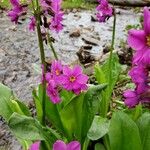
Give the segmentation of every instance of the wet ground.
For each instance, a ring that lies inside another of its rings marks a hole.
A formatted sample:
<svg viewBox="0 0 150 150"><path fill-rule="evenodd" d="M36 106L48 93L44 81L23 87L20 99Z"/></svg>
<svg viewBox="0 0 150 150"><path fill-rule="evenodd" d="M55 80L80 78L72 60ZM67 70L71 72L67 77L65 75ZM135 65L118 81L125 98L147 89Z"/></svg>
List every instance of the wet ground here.
<svg viewBox="0 0 150 150"><path fill-rule="evenodd" d="M40 64L39 56L39 52L37 40L36 33L32 33L28 31L27 26L28 19L24 21L20 25L16 26L12 24L4 13L0 13L0 82L8 86L13 89L13 90L20 99L26 103L32 102L31 91L32 87L33 87L40 82L39 75L36 74L33 68L34 64ZM113 18L111 18L105 23L99 24L92 16L94 16L94 11L80 11L74 10L71 12L67 11L64 17L64 30L58 35L54 34L56 38L55 47L59 57L64 63L69 64L73 63L78 62L78 58L76 54L79 50L84 49L96 60L100 60L105 58L107 54L104 54L103 49L106 45L110 45L111 39L111 35ZM126 40L126 33L125 29L128 24L133 25L139 23L140 13L136 13L129 8L127 9L117 9L116 43L116 49L119 50L120 42ZM4 149L7 150L20 150L20 146L18 144L9 132L7 127L0 117L0 150ZM46 51L46 55L48 59L52 59L53 57L50 51L47 46ZM87 49L87 47L91 47Z"/></svg>

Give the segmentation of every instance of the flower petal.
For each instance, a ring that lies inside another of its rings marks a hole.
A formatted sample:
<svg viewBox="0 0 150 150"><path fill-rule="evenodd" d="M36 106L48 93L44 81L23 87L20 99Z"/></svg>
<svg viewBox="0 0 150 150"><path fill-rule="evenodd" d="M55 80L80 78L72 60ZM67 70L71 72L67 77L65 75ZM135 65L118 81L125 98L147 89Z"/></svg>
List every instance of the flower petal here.
<svg viewBox="0 0 150 150"><path fill-rule="evenodd" d="M81 147L79 142L77 141L73 141L71 142L67 145L67 149L65 150L81 150Z"/></svg>
<svg viewBox="0 0 150 150"><path fill-rule="evenodd" d="M150 12L148 8L149 7L144 7L144 29L147 35L149 35L150 33Z"/></svg>
<svg viewBox="0 0 150 150"><path fill-rule="evenodd" d="M64 66L63 69L63 74L67 76L70 76L72 74L72 70L67 66Z"/></svg>
<svg viewBox="0 0 150 150"><path fill-rule="evenodd" d="M128 41L129 46L136 50L140 50L144 48L146 45L146 36L144 30L136 30L132 29L134 30L129 30L128 35L129 33L128 37L127 41Z"/></svg>
<svg viewBox="0 0 150 150"><path fill-rule="evenodd" d="M74 75L72 76L78 76L76 75L82 74L82 69L79 65L75 65L77 66L74 66L72 74Z"/></svg>
<svg viewBox="0 0 150 150"><path fill-rule="evenodd" d="M61 140L57 140L53 145L53 150L66 150L67 148L66 144L62 141Z"/></svg>
<svg viewBox="0 0 150 150"><path fill-rule="evenodd" d="M138 104L139 103L138 98L138 96L135 91L128 90L126 91L125 91L123 95L124 95L125 99L124 101L125 105L129 107L130 108L131 108Z"/></svg>
<svg viewBox="0 0 150 150"><path fill-rule="evenodd" d="M88 76L83 74L79 75L77 78L77 82L81 84L86 84L88 80Z"/></svg>
<svg viewBox="0 0 150 150"><path fill-rule="evenodd" d="M31 145L29 150L39 150L40 146L40 142L36 142Z"/></svg>

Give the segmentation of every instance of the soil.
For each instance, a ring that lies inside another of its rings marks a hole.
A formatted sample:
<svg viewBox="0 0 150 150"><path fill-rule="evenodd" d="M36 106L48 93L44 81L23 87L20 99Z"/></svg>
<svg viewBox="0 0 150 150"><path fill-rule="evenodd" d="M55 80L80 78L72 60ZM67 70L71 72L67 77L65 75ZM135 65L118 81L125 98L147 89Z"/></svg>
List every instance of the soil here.
<svg viewBox="0 0 150 150"><path fill-rule="evenodd" d="M23 21L18 25L13 25L7 17L5 13L0 13L0 82L8 86L16 93L17 97L21 100L27 104L32 101L31 92L32 87L35 87L40 81L39 73L38 75L33 69L34 64L40 64L39 51L36 34L35 32L29 32L27 26L29 20L28 18L24 21ZM67 10L64 16L64 27L63 31L59 34L52 33L56 40L54 46L57 52L59 57L65 64L69 64L73 63L78 62L78 56L75 54L80 51L80 49L84 47L88 48L88 54L92 55L95 60L100 60L106 58L107 53L102 51L105 47L110 45L111 41L111 36L113 17L109 19L106 23L99 23L92 17L95 16L94 11L74 10L71 12ZM125 27L130 24L131 25L138 24L141 13L135 13L131 8L125 9L118 8L117 11L116 41L116 50L119 51L120 40L126 41L127 32L125 31ZM7 126L2 118L0 118L0 150L20 150L21 148L18 143L9 131ZM53 56L48 47L45 44L46 50L46 55L48 59L53 59Z"/></svg>

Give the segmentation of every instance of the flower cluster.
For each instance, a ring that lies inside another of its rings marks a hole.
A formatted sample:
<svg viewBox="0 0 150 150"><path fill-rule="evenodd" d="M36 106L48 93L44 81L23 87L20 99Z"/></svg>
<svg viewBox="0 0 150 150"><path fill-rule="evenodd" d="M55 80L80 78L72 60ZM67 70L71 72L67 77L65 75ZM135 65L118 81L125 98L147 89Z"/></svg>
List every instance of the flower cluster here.
<svg viewBox="0 0 150 150"><path fill-rule="evenodd" d="M144 29L142 30L131 30L129 31L128 42L129 46L131 46L136 52L133 58L133 66L129 73L133 82L135 83L135 89L133 90L128 90L124 92L125 102L125 104L129 107L133 107L140 103L144 104L147 103L149 104L150 102L150 91L149 80L150 62L150 12L146 6L144 9Z"/></svg>
<svg viewBox="0 0 150 150"><path fill-rule="evenodd" d="M63 66L60 61L53 61L51 67L50 71L46 73L45 78L45 79L47 83L47 94L50 98L53 103L55 104L60 102L61 100L59 96L58 88L59 90L61 86L62 87L67 90L70 91L74 92L76 94L80 94L82 91L87 89L87 85L86 84L88 80L88 76L87 76L82 73L82 69L81 67L77 65L73 68L71 68L68 66Z"/></svg>
<svg viewBox="0 0 150 150"><path fill-rule="evenodd" d="M109 4L107 0L98 0L99 4L96 9L97 11L97 18L99 22L104 22L109 19L109 16L110 18L113 14L113 10L111 6Z"/></svg>
<svg viewBox="0 0 150 150"><path fill-rule="evenodd" d="M20 17L26 14L27 8L28 5L24 5L19 2L19 0L10 0L11 6L12 4L12 8L8 13L9 18L10 16L11 21L16 23L17 25L18 21L19 17Z"/></svg>
<svg viewBox="0 0 150 150"><path fill-rule="evenodd" d="M61 0L40 0L40 4L41 8L38 13L39 13L41 17L40 24L43 29L47 28L53 31L56 31L57 33L63 29L62 21L63 19L63 12L61 10ZM23 4L22 5L21 0L10 0L11 6L12 4L12 8L8 13L9 18L10 16L11 21L16 23L17 25L19 17L23 16L21 15L26 15L27 13L28 4ZM30 17L29 28L30 31L34 31L36 26L36 17L35 17L37 14L34 14L35 16L33 16ZM29 1L31 2L33 0ZM32 4L36 5L33 3L32 3ZM38 7L37 5L36 7ZM35 9L35 6L34 7Z"/></svg>
<svg viewBox="0 0 150 150"><path fill-rule="evenodd" d="M81 150L81 146L79 142L77 141L73 141L67 144L66 144L62 141L61 140L57 140L53 145L53 150ZM30 150L39 150L40 148L39 149L40 145L40 142L36 142L32 144L30 148Z"/></svg>

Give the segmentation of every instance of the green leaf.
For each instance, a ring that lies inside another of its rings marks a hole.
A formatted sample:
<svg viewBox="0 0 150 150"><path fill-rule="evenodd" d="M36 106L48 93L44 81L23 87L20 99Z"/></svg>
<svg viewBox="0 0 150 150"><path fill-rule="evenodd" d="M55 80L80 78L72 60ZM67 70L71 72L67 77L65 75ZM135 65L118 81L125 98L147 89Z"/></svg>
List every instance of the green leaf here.
<svg viewBox="0 0 150 150"><path fill-rule="evenodd" d="M150 150L150 113L146 112L148 113L145 113L138 119L137 124L139 128L141 140L142 144L143 150Z"/></svg>
<svg viewBox="0 0 150 150"><path fill-rule="evenodd" d="M98 111L98 106L100 99L100 95L102 91L106 88L107 84L100 84L102 85L92 86L90 87L86 93L84 97L84 99L82 109L82 121L81 134L81 138L82 142L80 143L83 143L91 126L95 115Z"/></svg>
<svg viewBox="0 0 150 150"><path fill-rule="evenodd" d="M83 93L79 95L74 97L61 111L60 113L63 125L67 134L69 139L73 139L74 136L78 138L79 139L80 139L81 129L82 117L81 119L82 115L81 116L82 112L82 106L84 97L84 93Z"/></svg>
<svg viewBox="0 0 150 150"><path fill-rule="evenodd" d="M142 150L140 137L138 128L134 121L126 114L122 112L115 112L112 117L110 124L109 135L111 150Z"/></svg>
<svg viewBox="0 0 150 150"><path fill-rule="evenodd" d="M23 115L30 116L31 116L31 114L28 107L23 103L18 100L11 100L12 106L13 111Z"/></svg>
<svg viewBox="0 0 150 150"><path fill-rule="evenodd" d="M12 96L12 92L11 89L10 89L4 85L0 83L0 115L4 117L7 122L9 118L12 114L13 112L13 111L11 107L11 103L10 100L13 95Z"/></svg>
<svg viewBox="0 0 150 150"><path fill-rule="evenodd" d="M106 150L104 146L105 145L103 145L99 143L98 142L95 146L95 149L93 150Z"/></svg>
<svg viewBox="0 0 150 150"><path fill-rule="evenodd" d="M105 118L103 118L99 116L95 116L92 124L90 129L88 133L88 138L91 140L97 140L104 136L104 135L108 133L109 129L109 121Z"/></svg>
<svg viewBox="0 0 150 150"><path fill-rule="evenodd" d="M44 140L46 143L47 147L49 147L51 148L53 143L59 138L59 136L53 129L49 129L45 127L42 126L38 121L31 117L29 117L15 113L13 113L12 116L11 116L8 124L11 130L15 135L18 139L25 140L29 140L33 141Z"/></svg>
<svg viewBox="0 0 150 150"><path fill-rule="evenodd" d="M11 130L15 135L17 137L24 140L42 140L44 139L42 135L41 137L40 131L41 132L37 127L37 123L36 120L35 120L31 117L29 117L15 113L13 113L9 120L8 124Z"/></svg>
<svg viewBox="0 0 150 150"><path fill-rule="evenodd" d="M110 99L111 101L111 96L116 83L118 80L121 70L121 65L119 63L119 59L117 55L118 54L114 54L112 55L112 59L111 63L112 67L111 79L109 79L109 73L110 75L109 66L109 59L102 65L104 66L100 66L100 68L103 72L103 73L105 76L106 81L108 84L107 88L106 89L102 94L102 99L100 105L100 112L102 116L106 116L108 110L107 110L109 105Z"/></svg>
<svg viewBox="0 0 150 150"><path fill-rule="evenodd" d="M106 83L107 82L105 76L105 75L102 69L99 65L100 64L96 64L94 68L94 73L95 77L99 84Z"/></svg>
<svg viewBox="0 0 150 150"><path fill-rule="evenodd" d="M58 106L61 104L53 104L49 98L50 97L46 96L45 103L45 110L46 116L50 122L51 122L53 126L59 130L59 131L64 132L64 130L60 116L58 109ZM40 84L38 88L38 95L37 99L38 98L41 103L42 101L42 96L43 88L41 84Z"/></svg>
<svg viewBox="0 0 150 150"><path fill-rule="evenodd" d="M29 110L27 106L26 105L15 98L11 89L10 89L4 85L0 83L0 115L3 116L6 121L8 121L9 117L14 113L12 112L18 112L16 113L23 114L29 116L31 115Z"/></svg>
<svg viewBox="0 0 150 150"><path fill-rule="evenodd" d="M36 90L33 90L32 94L36 108L37 115L37 119L41 122L42 122L42 118L43 114L42 105L40 100L36 93Z"/></svg>

